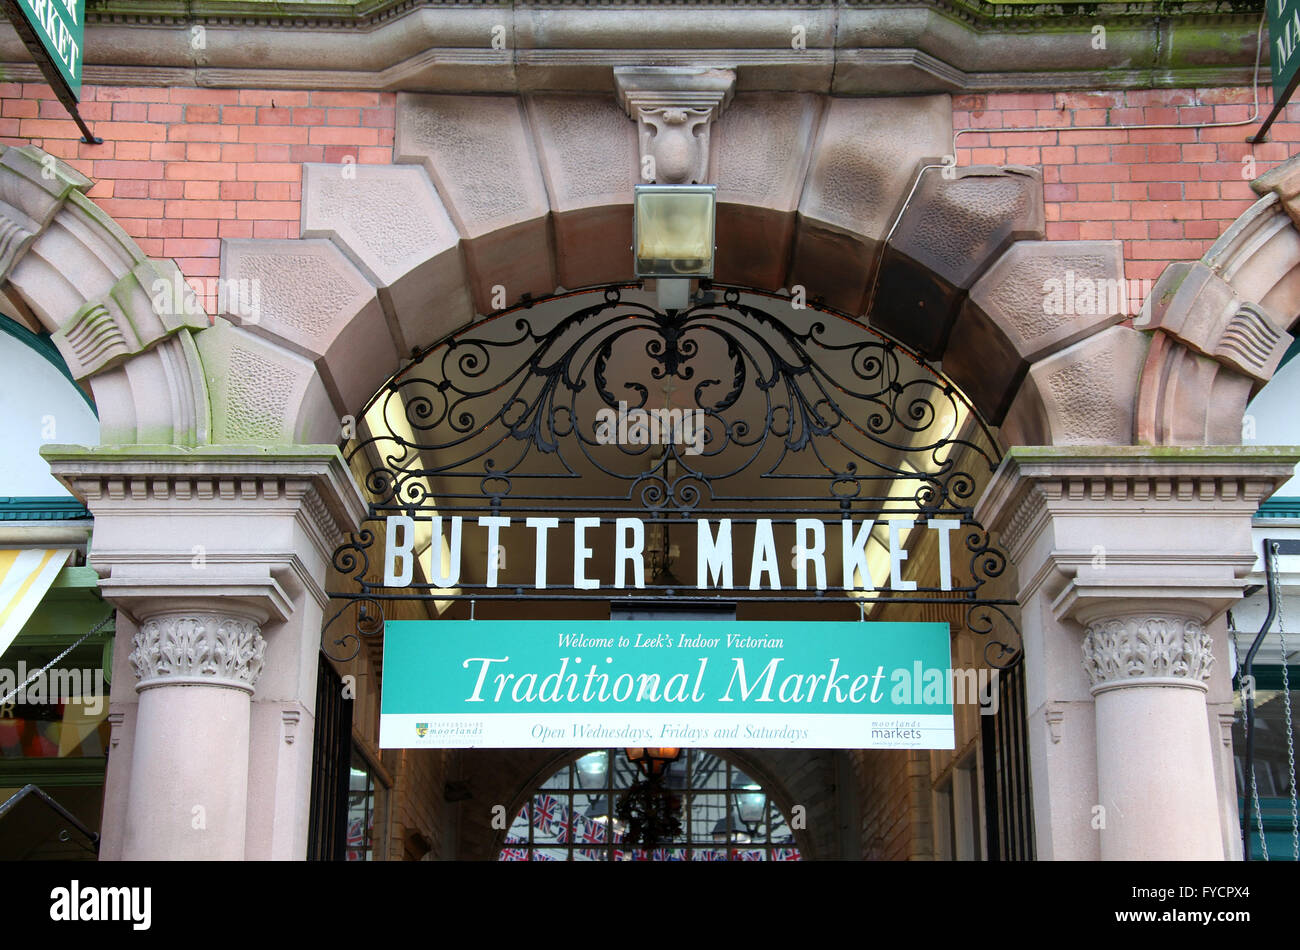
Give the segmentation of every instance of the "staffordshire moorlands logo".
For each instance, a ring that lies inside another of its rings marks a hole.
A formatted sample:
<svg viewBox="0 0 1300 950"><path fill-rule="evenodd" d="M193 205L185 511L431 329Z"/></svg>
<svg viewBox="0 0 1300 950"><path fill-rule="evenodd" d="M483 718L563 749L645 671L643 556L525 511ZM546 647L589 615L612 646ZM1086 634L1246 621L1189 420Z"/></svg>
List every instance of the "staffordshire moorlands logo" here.
<svg viewBox="0 0 1300 950"><path fill-rule="evenodd" d="M423 722L415 724L415 729L418 737L423 738L428 734L429 727L427 722Z"/></svg>

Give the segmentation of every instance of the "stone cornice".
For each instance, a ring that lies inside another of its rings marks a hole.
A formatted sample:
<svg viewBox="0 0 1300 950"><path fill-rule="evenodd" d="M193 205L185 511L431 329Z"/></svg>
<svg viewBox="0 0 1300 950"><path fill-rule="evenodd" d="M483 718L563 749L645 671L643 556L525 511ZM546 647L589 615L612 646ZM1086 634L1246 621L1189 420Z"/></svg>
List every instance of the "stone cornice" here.
<svg viewBox="0 0 1300 950"><path fill-rule="evenodd" d="M1258 12L1229 3L998 4L952 0L847 2L626 2L506 3L411 0L347 3L264 3L245 0L203 0L182 5L154 0L92 0L87 11L84 80L89 83L277 88L349 88L443 92L611 91L614 65L705 65L737 69L737 88L857 95L1014 89L1119 88L1245 84L1252 79ZM13 80L37 78L15 33L0 32L0 65ZM1092 28L1107 26L1107 49L1092 49ZM205 30L201 49L190 43L195 26ZM792 28L802 28L802 49L792 44ZM505 48L493 48L494 29Z"/></svg>
<svg viewBox="0 0 1300 950"><path fill-rule="evenodd" d="M1000 533L1012 559L1052 508L1077 507L1095 516L1134 505L1170 504L1186 514L1201 508L1210 513L1231 506L1253 515L1260 503L1294 475L1295 466L1300 460L1300 446L1121 447L1062 446L1058 447L1015 447L1007 453L976 508L976 516L985 526Z"/></svg>

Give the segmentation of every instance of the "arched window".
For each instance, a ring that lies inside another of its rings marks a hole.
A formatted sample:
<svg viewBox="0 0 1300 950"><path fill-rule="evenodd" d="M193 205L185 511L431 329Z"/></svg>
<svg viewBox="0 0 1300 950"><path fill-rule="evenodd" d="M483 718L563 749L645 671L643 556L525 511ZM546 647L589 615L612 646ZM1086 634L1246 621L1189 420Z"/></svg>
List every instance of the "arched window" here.
<svg viewBox="0 0 1300 950"><path fill-rule="evenodd" d="M622 823L614 816L618 800L639 776L620 748L588 753L564 765L543 782L519 811L507 833L498 857L503 861L583 861L624 860L708 861L801 861L793 831L778 805L760 784L716 751L687 749L669 766L662 784L681 801L681 834L649 852L624 844Z"/></svg>

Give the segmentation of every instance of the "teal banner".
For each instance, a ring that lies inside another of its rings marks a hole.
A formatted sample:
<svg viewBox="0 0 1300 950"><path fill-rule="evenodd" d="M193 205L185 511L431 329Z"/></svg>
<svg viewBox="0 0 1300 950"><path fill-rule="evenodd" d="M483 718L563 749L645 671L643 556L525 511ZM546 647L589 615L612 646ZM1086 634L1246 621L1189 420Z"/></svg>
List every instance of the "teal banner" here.
<svg viewBox="0 0 1300 950"><path fill-rule="evenodd" d="M1291 82L1300 64L1300 57L1297 53L1297 46L1300 41L1300 0L1268 0L1267 9L1269 21L1270 51L1270 62L1275 104L1282 104L1289 94Z"/></svg>
<svg viewBox="0 0 1300 950"><path fill-rule="evenodd" d="M84 26L84 0L17 0L18 5L40 44L75 98L80 99Z"/></svg>
<svg viewBox="0 0 1300 950"><path fill-rule="evenodd" d="M997 696L988 671L952 671L948 624L835 622L621 621L390 621L385 624L380 736L381 748L530 747L592 748L609 746L867 748L953 748L953 702L981 702L981 696Z"/></svg>

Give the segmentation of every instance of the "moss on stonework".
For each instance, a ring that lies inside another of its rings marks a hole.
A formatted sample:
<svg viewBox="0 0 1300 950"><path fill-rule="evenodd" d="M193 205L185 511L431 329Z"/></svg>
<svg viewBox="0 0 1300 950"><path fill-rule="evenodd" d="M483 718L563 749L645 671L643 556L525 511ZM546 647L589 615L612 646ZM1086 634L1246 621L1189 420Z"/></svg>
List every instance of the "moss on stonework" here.
<svg viewBox="0 0 1300 950"><path fill-rule="evenodd" d="M342 457L338 447L333 445L243 445L213 444L190 447L166 444L139 444L91 446L48 444L40 448L40 455L48 461L60 461L124 459L171 460L194 458L209 460L217 458L244 459L320 460L337 458L341 461Z"/></svg>

